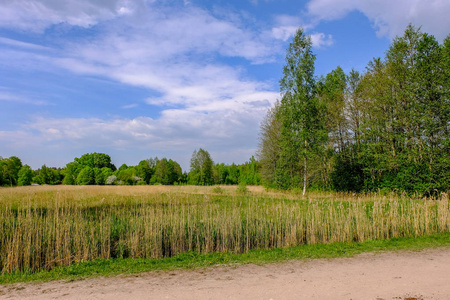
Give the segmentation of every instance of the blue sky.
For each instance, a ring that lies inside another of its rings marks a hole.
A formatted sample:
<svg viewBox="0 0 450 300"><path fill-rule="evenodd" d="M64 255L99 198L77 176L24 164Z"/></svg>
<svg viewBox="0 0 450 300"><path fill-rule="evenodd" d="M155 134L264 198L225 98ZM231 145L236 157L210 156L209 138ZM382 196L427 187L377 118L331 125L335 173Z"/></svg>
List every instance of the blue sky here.
<svg viewBox="0 0 450 300"><path fill-rule="evenodd" d="M85 153L102 152L109 154L116 165L136 165L140 160L155 156L171 158L179 162L184 170L188 171L191 154L197 148L207 149L215 162L242 163L254 155L258 144L259 125L267 110L279 97L279 83L286 49L297 28L301 25L312 39L316 56L316 75L325 75L339 65L347 72L354 68L362 72L373 57L382 57L394 37L402 34L408 23L422 27L422 31L435 35L441 42L450 32L450 0L315 0L303 1L281 0L244 0L238 1L178 0L3 0L0 4L0 156L7 157L15 155L35 169L43 165L60 167Z"/></svg>

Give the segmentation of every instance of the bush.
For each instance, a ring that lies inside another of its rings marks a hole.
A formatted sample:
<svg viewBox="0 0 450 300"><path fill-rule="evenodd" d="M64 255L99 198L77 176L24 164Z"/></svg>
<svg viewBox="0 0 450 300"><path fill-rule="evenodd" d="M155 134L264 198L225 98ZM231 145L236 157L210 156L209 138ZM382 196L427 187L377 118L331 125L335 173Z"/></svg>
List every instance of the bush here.
<svg viewBox="0 0 450 300"><path fill-rule="evenodd" d="M212 190L214 193L219 194L224 194L225 192L225 190L219 186L215 186Z"/></svg>
<svg viewBox="0 0 450 300"><path fill-rule="evenodd" d="M239 183L239 184L236 191L239 193L246 194L248 193L248 189L245 182L243 182Z"/></svg>
<svg viewBox="0 0 450 300"><path fill-rule="evenodd" d="M109 176L106 180L106 184L108 185L111 185L115 183L117 180L117 176L113 175Z"/></svg>

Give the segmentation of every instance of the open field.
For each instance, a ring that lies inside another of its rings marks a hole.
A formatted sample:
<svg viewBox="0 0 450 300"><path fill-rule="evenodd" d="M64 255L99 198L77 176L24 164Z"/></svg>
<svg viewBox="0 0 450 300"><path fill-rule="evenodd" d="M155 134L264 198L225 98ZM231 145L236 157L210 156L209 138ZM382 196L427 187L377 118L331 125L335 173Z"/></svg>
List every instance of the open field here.
<svg viewBox="0 0 450 300"><path fill-rule="evenodd" d="M161 186L106 187L92 186L38 186L19 188L0 188L0 229L3 234L0 239L0 265L2 273L22 271L34 272L96 259L125 258L164 258L187 252L204 253L245 253L253 249L268 249L338 242L359 242L400 237L415 237L446 232L450 230L450 215L448 197L437 200L413 199L391 195L387 196L368 195L364 196L337 194L311 194L306 198L291 193L267 192L260 187L248 187L248 192L238 192L235 186L212 187L180 186L169 187Z"/></svg>

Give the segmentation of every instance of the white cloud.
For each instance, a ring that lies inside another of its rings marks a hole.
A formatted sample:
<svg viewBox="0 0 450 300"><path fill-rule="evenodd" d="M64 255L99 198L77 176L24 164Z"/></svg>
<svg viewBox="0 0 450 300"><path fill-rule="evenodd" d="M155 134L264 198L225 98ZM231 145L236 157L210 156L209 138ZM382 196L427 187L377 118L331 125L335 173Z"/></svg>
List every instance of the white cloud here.
<svg viewBox="0 0 450 300"><path fill-rule="evenodd" d="M138 104L136 103L131 103L133 104L124 105L120 108L124 109L129 109L138 107Z"/></svg>
<svg viewBox="0 0 450 300"><path fill-rule="evenodd" d="M24 42L11 39L3 37L0 37L0 44L14 48L26 49L31 50L43 50L47 51L51 50L50 48L39 45Z"/></svg>
<svg viewBox="0 0 450 300"><path fill-rule="evenodd" d="M450 1L444 0L398 0L394 1L390 0L311 0L307 5L307 10L309 15L314 17L317 21L324 20L335 20L343 18L349 13L353 11L359 11L365 15L373 24L376 29L379 36L387 35L390 39L402 35L407 25L411 23L417 26L422 26L423 31L434 35L441 40L449 34L450 20L448 16L450 13Z"/></svg>
<svg viewBox="0 0 450 300"><path fill-rule="evenodd" d="M300 18L296 16L286 15L275 15L275 27L272 28L272 34L274 38L286 41L295 35L297 31L300 26L305 29L305 24L303 24Z"/></svg>
<svg viewBox="0 0 450 300"><path fill-rule="evenodd" d="M278 26L280 27L275 27L272 29L272 33L275 38L278 39L285 41L286 41L295 35L299 27L297 26Z"/></svg>
<svg viewBox="0 0 450 300"><path fill-rule="evenodd" d="M318 48L322 48L327 46L331 46L334 42L331 34L327 35L326 35L323 33L314 33L310 35L313 46L313 47Z"/></svg>
<svg viewBox="0 0 450 300"><path fill-rule="evenodd" d="M44 100L36 99L32 97L21 94L15 93L10 91L6 88L4 88L0 87L0 101L7 101L19 103L35 105L40 106L45 105L49 105L49 103L48 102Z"/></svg>

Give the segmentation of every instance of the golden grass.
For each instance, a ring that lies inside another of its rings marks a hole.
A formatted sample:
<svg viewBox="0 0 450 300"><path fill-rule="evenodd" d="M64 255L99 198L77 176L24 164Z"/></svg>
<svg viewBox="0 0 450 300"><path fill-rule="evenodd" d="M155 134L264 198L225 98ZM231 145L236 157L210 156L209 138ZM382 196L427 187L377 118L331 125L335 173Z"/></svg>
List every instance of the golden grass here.
<svg viewBox="0 0 450 300"><path fill-rule="evenodd" d="M348 194L314 193L305 198L293 193L266 191L261 187L248 187L249 192L245 195L238 192L236 186L222 186L218 189L213 187L183 186L39 186L35 187L0 188L0 267L2 272L37 271L67 265L81 261L116 257L155 258L167 257L189 251L196 251L202 253L231 251L237 253L246 252L252 249L265 249L294 246L304 244L357 241L407 236L419 236L448 231L450 227L450 218L448 197L437 200L413 199L391 195L381 196L373 194L364 196Z"/></svg>

